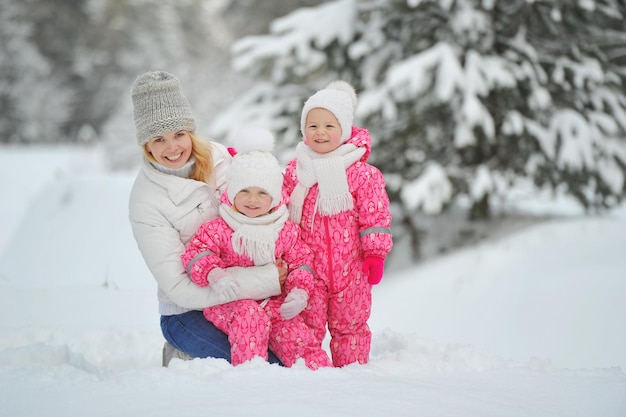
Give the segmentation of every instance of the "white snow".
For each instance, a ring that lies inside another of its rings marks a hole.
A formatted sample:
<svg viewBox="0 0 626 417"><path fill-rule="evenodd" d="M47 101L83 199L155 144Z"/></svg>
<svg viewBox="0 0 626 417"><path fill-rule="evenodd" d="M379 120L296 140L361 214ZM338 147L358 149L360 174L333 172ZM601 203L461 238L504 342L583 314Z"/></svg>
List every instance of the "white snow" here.
<svg viewBox="0 0 626 417"><path fill-rule="evenodd" d="M254 361L235 368L220 360L173 361L169 368L160 367L162 340L158 322L156 288L136 248L127 219L127 199L135 173L107 174L98 149L0 147L0 402L4 416L243 416L449 416L549 416L620 417L626 415L626 336L623 321L626 316L626 257L626 207L599 218L568 214L569 207L562 207L567 216L402 270L389 265L385 278L374 290L372 356L369 365L311 371L301 364L289 369ZM523 203L531 210L542 206L528 199Z"/></svg>

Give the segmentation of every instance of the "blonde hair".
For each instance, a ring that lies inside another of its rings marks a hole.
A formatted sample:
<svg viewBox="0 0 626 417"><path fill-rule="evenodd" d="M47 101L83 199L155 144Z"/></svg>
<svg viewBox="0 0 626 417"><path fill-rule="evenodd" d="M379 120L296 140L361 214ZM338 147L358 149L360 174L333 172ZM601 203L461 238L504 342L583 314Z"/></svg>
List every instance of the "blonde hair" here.
<svg viewBox="0 0 626 417"><path fill-rule="evenodd" d="M198 138L193 131L188 131L192 144L192 155L195 160L195 164L193 170L190 175L190 178L202 182L208 183L213 173L214 168L211 142ZM148 160L154 163L158 163L152 154L148 150L147 142L143 147L144 155Z"/></svg>

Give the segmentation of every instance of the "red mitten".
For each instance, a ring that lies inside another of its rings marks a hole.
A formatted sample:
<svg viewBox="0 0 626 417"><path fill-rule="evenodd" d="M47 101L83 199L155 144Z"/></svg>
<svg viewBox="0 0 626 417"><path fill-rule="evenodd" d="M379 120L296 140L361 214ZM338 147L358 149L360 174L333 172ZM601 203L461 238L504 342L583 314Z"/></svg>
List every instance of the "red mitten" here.
<svg viewBox="0 0 626 417"><path fill-rule="evenodd" d="M380 257L374 256L369 256L364 259L362 270L368 276L368 280L369 284L374 285L378 284L381 280L383 275L384 265L384 259Z"/></svg>

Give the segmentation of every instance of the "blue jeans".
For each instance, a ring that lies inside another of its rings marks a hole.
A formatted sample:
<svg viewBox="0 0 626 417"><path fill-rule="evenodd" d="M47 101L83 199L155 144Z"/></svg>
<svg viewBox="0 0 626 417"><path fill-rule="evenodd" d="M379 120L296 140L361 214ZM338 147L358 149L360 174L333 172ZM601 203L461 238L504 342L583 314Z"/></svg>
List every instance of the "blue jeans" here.
<svg viewBox="0 0 626 417"><path fill-rule="evenodd" d="M161 316L161 327L162 333L166 340L177 349L194 357L201 358L209 357L226 359L230 364L231 360L231 350L228 336L216 327L204 317L202 311L190 311L182 314L169 316ZM281 364L278 358L270 351L268 351L269 362Z"/></svg>

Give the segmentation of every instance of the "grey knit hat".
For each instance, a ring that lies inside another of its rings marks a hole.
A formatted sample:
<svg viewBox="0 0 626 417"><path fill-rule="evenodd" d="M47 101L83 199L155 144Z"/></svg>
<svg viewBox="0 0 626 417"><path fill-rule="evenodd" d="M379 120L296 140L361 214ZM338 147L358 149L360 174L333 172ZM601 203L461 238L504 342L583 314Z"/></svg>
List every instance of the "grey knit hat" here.
<svg viewBox="0 0 626 417"><path fill-rule="evenodd" d="M189 102L182 92L179 78L169 73L161 71L152 71L139 76L132 85L132 98L134 109L134 119L138 144L142 146L152 138L168 132L181 130L196 131L196 125Z"/></svg>

